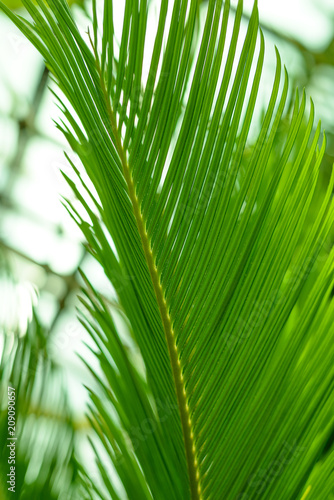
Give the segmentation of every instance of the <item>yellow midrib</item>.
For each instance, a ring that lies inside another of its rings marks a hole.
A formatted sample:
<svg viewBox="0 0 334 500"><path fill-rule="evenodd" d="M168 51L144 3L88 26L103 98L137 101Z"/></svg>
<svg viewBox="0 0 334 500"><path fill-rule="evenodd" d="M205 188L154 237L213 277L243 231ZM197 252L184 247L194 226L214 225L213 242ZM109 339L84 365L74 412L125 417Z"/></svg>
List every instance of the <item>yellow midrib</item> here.
<svg viewBox="0 0 334 500"><path fill-rule="evenodd" d="M101 81L102 88L104 95L111 126L116 143L116 148L122 164L123 172L127 184L129 197L131 201L147 264L149 270L163 325L169 353L179 409L184 442L191 495L191 500L203 500L200 482L200 477L194 437L183 376L175 339L174 332L161 284L157 268L156 268L148 234L147 234L144 220L142 215L133 180L120 137L118 131L114 114L111 107L109 98L103 82Z"/></svg>

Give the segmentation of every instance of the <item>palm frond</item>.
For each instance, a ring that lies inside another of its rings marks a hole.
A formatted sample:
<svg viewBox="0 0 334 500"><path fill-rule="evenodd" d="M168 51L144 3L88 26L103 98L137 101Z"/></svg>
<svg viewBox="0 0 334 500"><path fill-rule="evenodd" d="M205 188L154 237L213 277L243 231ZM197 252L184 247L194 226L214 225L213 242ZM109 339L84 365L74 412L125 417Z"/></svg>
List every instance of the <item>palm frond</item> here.
<svg viewBox="0 0 334 500"><path fill-rule="evenodd" d="M80 493L80 480L78 467L74 453L75 430L68 403L65 396L63 374L48 355L47 340L46 334L35 313L24 335L6 333L1 336L2 343L0 363L0 384L1 406L0 423L1 475L0 484L1 498L40 499L55 499L66 493L68 499L83 497ZM8 421L8 410L9 394L14 402L10 410L15 419ZM8 482L10 467L14 467L14 486ZM12 456L8 445L14 442L9 436L16 436Z"/></svg>
<svg viewBox="0 0 334 500"><path fill-rule="evenodd" d="M91 393L91 422L111 463L107 466L99 448L95 445L103 485L93 488L100 498L209 499L226 498L317 499L329 492L333 452L326 448L334 431L331 392L333 388L333 301L329 298L333 282L333 251L319 263L333 224L333 176L314 217L310 219L324 147L319 124L314 131L314 109L306 116L306 96L296 93L292 113L285 114L289 82L277 52L277 67L270 98L255 142L249 139L259 92L264 55L264 40L259 26L256 2L244 38L240 35L242 2L238 4L229 40L230 2L209 1L199 45L195 37L199 3L194 0L161 1L152 52L147 47L148 1L126 0L119 51L115 39L114 3L105 1L101 25L94 1L91 34L82 36L65 1L49 0L49 8L40 0L38 9L28 0L25 4L33 22L15 16L2 5L2 9L41 52L62 93L58 98L66 120L59 125L93 183L97 196L91 196L83 182L68 179L86 213L86 219L69 203L67 207L86 235L88 247L114 286L128 322L128 338L139 347L145 371L136 366L108 307L87 280L89 292L84 303L90 315L83 320L94 341L102 372L94 372L101 392ZM144 81L143 62L149 56L149 77ZM279 128L283 120L287 125L283 134ZM115 471L121 484L111 480ZM311 273L318 267L316 279Z"/></svg>

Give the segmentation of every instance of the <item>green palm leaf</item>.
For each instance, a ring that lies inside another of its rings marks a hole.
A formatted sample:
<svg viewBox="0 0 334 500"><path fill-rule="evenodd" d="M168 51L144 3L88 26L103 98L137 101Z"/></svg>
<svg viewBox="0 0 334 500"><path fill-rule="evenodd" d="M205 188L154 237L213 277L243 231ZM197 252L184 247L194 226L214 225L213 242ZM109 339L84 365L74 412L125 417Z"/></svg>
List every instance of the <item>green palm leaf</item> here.
<svg viewBox="0 0 334 500"><path fill-rule="evenodd" d="M34 313L24 335L20 337L17 331L11 334L2 332L1 338L2 342L0 353L0 398L1 402L0 423L0 460L1 464L0 485L0 499L33 499L40 500L60 498L65 495L69 499L82 498L80 487L78 465L74 456L75 429L68 403L64 394L64 380L62 370L49 358L47 336ZM14 427L15 447L10 457L8 444L12 444L14 440L8 440L9 432ZM9 394L14 401L11 411L16 423L8 419L8 406ZM14 481L9 484L9 475L10 467L14 467Z"/></svg>
<svg viewBox="0 0 334 500"><path fill-rule="evenodd" d="M86 484L91 493L102 498L207 499L263 498L274 499L331 498L333 454L330 443L334 425L331 398L333 383L333 301L329 301L333 278L333 253L326 259L324 247L333 224L333 176L319 206L314 200L325 143L319 146L320 126L313 132L313 104L306 120L306 97L296 94L291 115L284 114L289 86L277 52L277 68L272 91L256 141L249 138L259 91L264 54L264 44L255 3L244 40L240 35L242 3L237 6L231 38L228 42L229 2L209 1L203 31L197 45L198 1L162 0L152 52L147 45L149 1L126 0L119 48L115 39L113 2L105 1L101 20L93 1L92 33L86 42L64 1L49 0L49 10L41 0L37 10L30 1L24 2L33 20L32 24L1 7L40 51L65 97L58 97L66 121L59 126L78 155L97 193L92 196L76 166L77 180L67 178L85 211L85 217L68 202L68 209L85 234L87 245L116 289L127 332L123 334L112 311L88 281L84 303L90 315L82 319L95 342L101 371L93 371L100 389L91 393L91 422L101 442L93 442L100 471L100 484ZM149 75L144 84L143 63L149 57ZM134 344L140 351L144 369L133 355ZM288 123L283 134L279 126ZM316 205L316 217L309 216Z"/></svg>

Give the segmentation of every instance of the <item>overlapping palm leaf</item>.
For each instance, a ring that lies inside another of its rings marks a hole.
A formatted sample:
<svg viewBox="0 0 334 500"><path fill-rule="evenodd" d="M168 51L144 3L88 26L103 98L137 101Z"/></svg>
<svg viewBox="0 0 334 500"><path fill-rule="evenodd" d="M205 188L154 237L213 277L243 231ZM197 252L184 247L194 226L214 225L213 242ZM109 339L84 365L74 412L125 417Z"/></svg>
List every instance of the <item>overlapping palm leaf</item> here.
<svg viewBox="0 0 334 500"><path fill-rule="evenodd" d="M75 429L66 395L62 370L54 364L49 356L47 336L34 313L24 335L20 335L16 332L1 333L2 346L0 353L0 394L1 402L0 425L1 472L0 479L0 494L2 499L54 499L64 497L71 499L83 498L78 466L74 455L75 447ZM15 397L11 413L15 418L15 422L8 420L8 393ZM9 446L14 440L7 440L10 436L9 432L14 432L15 440L15 448L11 456ZM10 466L15 468L14 483L10 483Z"/></svg>

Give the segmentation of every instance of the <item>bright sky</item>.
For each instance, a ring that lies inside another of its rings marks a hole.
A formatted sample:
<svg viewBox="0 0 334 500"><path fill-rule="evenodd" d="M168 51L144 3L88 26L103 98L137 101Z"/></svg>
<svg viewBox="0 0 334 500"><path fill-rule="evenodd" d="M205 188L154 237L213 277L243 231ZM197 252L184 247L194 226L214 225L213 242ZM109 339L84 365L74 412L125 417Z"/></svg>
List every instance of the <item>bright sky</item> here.
<svg viewBox="0 0 334 500"><path fill-rule="evenodd" d="M260 21L277 28L296 37L307 46L321 49L323 45L327 43L332 30L334 19L326 14L326 10L334 12L334 0L258 0L260 17ZM250 11L253 4L253 0L244 0L244 4L245 10ZM232 1L232 4L236 5L237 1Z"/></svg>

